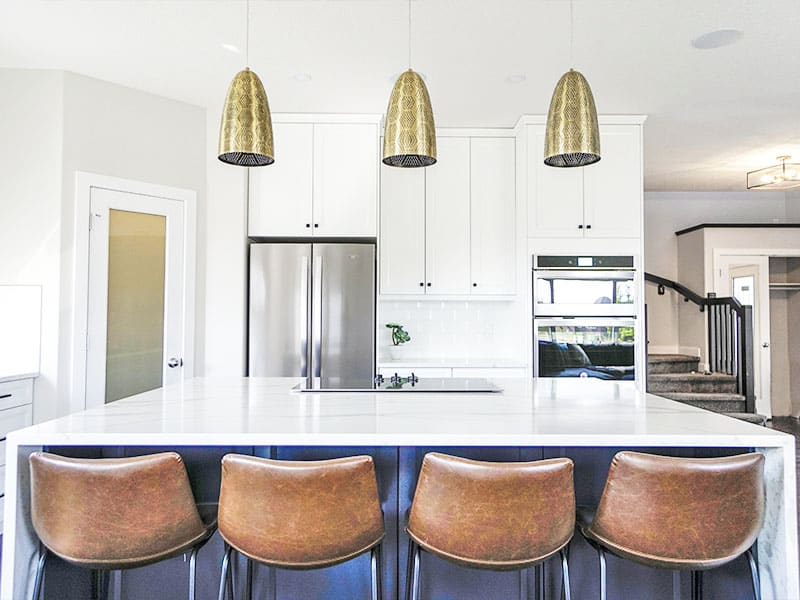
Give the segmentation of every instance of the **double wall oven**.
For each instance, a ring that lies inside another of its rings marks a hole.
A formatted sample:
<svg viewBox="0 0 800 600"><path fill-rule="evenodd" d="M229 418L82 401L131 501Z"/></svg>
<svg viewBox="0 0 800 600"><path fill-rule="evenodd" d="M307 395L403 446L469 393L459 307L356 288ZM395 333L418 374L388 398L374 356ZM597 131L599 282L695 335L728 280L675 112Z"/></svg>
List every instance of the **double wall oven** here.
<svg viewBox="0 0 800 600"><path fill-rule="evenodd" d="M539 377L588 377L609 380L635 380L637 368L637 284L634 256L558 256L534 255L533 260L533 347L534 374Z"/></svg>

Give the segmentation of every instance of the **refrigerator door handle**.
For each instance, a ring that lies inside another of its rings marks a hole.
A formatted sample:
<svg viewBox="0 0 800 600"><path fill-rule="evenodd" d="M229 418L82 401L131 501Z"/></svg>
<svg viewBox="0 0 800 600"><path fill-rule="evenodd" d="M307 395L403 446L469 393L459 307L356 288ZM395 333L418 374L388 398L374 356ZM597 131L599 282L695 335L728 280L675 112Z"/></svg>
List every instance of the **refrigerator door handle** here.
<svg viewBox="0 0 800 600"><path fill-rule="evenodd" d="M312 361L314 377L322 377L322 332L323 328L322 317L322 308L323 292L322 288L323 276L323 259L321 255L314 255L314 278L312 284L312 292L314 296L312 303L312 334L313 354Z"/></svg>
<svg viewBox="0 0 800 600"><path fill-rule="evenodd" d="M308 362L309 358L309 321L307 317L298 320L298 324L300 344L300 376L304 377L308 377L309 373L309 366ZM298 314L303 315L308 315L309 289L309 257L305 255L300 257L300 282L299 309Z"/></svg>

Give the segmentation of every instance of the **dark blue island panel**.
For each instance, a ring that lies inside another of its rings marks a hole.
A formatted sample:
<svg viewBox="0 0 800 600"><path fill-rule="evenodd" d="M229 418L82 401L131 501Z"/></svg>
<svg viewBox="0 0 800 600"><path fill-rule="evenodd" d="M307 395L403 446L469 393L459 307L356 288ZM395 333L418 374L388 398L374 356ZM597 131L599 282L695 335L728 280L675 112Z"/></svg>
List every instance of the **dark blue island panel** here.
<svg viewBox="0 0 800 600"><path fill-rule="evenodd" d="M408 539L405 528L422 459L429 450L477 459L495 461L524 461L566 456L574 460L576 497L578 504L597 504L612 457L623 448L668 455L707 457L746 453L748 448L470 447L305 447L295 446L265 447L62 447L49 447L49 451L68 456L99 457L133 456L174 449L184 457L197 502L217 502L219 493L221 457L230 452L287 460L313 460L360 454L370 454L375 462L386 530L383 552L384 600L404 599ZM546 598L560 598L561 574L557 559L547 562L540 571L496 572L464 569L429 554L422 553L421 598L447 600L523 599L543 589ZM333 600L369 598L369 558L367 554L346 564L314 571L276 570L257 565L255 572L254 598ZM652 569L612 557L609 557L609 599L643 598L671 600L690 597L690 574ZM111 580L112 598L128 600L174 599L188 597L188 563L181 556L165 562L116 574ZM577 533L568 550L573 599L599 598L599 567L596 554ZM45 592L47 600L84 600L93 596L91 575L54 558L48 562ZM728 565L705 574L703 582L705 597L729 600L752 598L749 573L745 560L741 558ZM223 542L217 533L198 555L198 599L209 600L217 598ZM240 595L243 591L244 561L235 564L235 584Z"/></svg>

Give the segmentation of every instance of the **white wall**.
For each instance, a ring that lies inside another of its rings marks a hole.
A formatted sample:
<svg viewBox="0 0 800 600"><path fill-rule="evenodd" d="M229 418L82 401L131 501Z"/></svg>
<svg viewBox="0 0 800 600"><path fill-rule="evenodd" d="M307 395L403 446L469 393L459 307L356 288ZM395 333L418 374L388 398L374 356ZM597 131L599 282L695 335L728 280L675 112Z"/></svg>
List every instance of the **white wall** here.
<svg viewBox="0 0 800 600"><path fill-rule="evenodd" d="M54 405L58 383L58 343L61 225L62 106L63 72L0 69L0 107L0 224L0 284L36 284L42 286L42 310L40 375L35 385L36 400L48 405Z"/></svg>
<svg viewBox="0 0 800 600"><path fill-rule="evenodd" d="M198 319L204 322L205 349L203 366L198 374L213 375L244 375L245 367L247 260L246 254L247 242L247 169L224 164L217 159L217 146L222 105L207 110L205 155L207 174L207 198L202 250L204 254L205 272L204 288L205 302L204 312L198 307ZM276 143L276 152L280 155L280 144Z"/></svg>
<svg viewBox="0 0 800 600"><path fill-rule="evenodd" d="M703 223L767 223L800 220L800 208L793 206L795 217L790 216L788 206L800 204L800 196L792 203L783 192L646 192L645 197L645 271L674 280L678 278L678 256L676 231ZM678 330L678 315L681 299L669 292L664 296L657 296L656 287L648 284L646 288L650 351L677 352L679 347ZM698 293L703 294L705 290L697 289Z"/></svg>

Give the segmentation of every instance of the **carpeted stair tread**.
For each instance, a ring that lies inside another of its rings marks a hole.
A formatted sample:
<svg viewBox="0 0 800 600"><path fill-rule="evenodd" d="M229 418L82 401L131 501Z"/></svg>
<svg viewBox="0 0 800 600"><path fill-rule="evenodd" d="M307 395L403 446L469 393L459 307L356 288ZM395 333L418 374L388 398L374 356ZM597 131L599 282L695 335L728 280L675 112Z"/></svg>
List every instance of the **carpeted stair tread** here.
<svg viewBox="0 0 800 600"><path fill-rule="evenodd" d="M733 393L704 393L682 392L660 392L657 395L667 398L680 401L695 400L722 401L739 401L744 402L745 396Z"/></svg>
<svg viewBox="0 0 800 600"><path fill-rule="evenodd" d="M692 362L696 363L700 360L698 356L694 356L682 354L648 354L648 362L658 363L663 362Z"/></svg>

